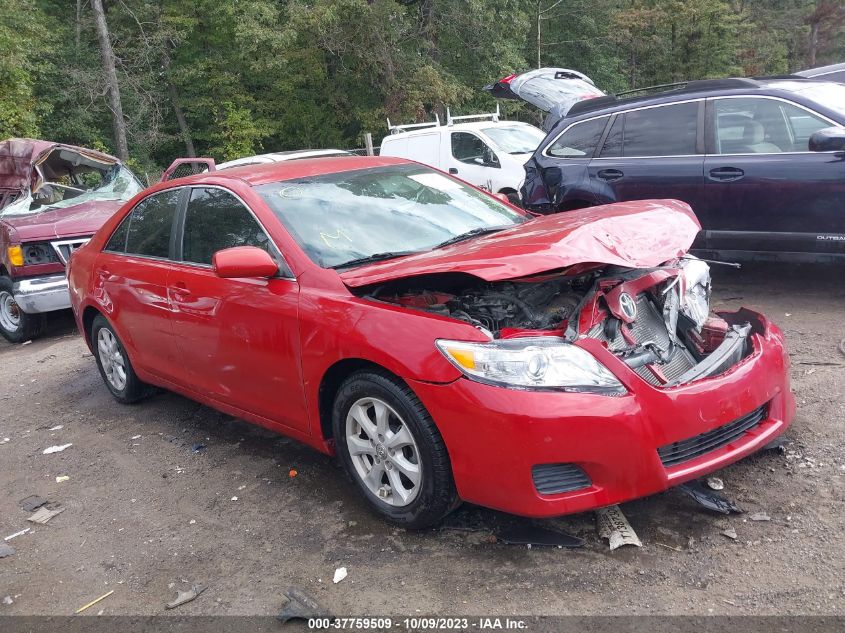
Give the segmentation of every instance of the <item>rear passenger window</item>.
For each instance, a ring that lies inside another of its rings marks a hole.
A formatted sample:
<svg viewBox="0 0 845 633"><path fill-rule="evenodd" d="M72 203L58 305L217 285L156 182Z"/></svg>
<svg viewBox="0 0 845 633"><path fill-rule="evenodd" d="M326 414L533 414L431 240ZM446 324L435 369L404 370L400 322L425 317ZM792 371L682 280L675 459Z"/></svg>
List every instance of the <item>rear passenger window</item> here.
<svg viewBox="0 0 845 633"><path fill-rule="evenodd" d="M625 113L623 125L621 129L622 139L622 156L627 157L677 156L696 154L697 119L699 106L698 102L684 103L637 110ZM614 134L618 132L614 124ZM618 144L617 136L613 142Z"/></svg>
<svg viewBox="0 0 845 633"><path fill-rule="evenodd" d="M211 265L214 253L227 248L239 246L256 246L274 255L269 238L247 208L235 197L225 190L214 188L192 188L186 212L182 251L182 261L200 264Z"/></svg>
<svg viewBox="0 0 845 633"><path fill-rule="evenodd" d="M574 124L547 149L547 154L554 157L567 158L591 158L601 138L609 117L603 117Z"/></svg>
<svg viewBox="0 0 845 633"><path fill-rule="evenodd" d="M131 214L128 229L126 244L126 253L130 254L161 258L168 258L171 234L173 222L178 206L181 188L167 190L147 197L136 205Z"/></svg>

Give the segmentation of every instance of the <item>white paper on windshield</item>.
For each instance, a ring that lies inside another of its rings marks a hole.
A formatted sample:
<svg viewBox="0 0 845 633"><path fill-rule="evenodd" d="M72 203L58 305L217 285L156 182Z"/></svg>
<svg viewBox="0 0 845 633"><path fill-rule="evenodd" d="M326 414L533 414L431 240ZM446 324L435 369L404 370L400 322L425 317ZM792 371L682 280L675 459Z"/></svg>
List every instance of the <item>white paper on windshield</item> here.
<svg viewBox="0 0 845 633"><path fill-rule="evenodd" d="M432 172L426 172L428 173L412 174L407 177L413 180L424 186L439 190L460 190L463 185L440 174Z"/></svg>

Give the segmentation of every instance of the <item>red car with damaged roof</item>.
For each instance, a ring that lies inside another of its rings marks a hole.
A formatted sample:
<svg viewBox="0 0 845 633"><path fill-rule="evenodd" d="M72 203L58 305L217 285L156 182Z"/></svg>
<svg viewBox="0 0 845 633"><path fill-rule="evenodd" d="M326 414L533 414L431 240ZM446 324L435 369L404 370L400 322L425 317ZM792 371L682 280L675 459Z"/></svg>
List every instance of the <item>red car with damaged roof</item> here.
<svg viewBox="0 0 845 633"><path fill-rule="evenodd" d="M686 254L700 226L687 204L671 200L637 201L536 218L446 174L404 159L353 157L213 171L156 185L135 197L73 256L69 276L73 310L110 392L124 403L144 397L150 384L163 387L337 455L367 503L387 520L413 529L437 523L462 500L525 516L548 517L604 506L655 493L723 467L763 447L786 429L795 411L782 332L764 316L748 309L714 314L709 309L710 279L707 264Z"/></svg>
<svg viewBox="0 0 845 633"><path fill-rule="evenodd" d="M115 157L93 150L44 140L13 138L0 142L0 334L12 342L23 342L36 336L42 328L44 313L69 308L69 302L65 266L73 250L87 241L106 219L142 188L131 172Z"/></svg>

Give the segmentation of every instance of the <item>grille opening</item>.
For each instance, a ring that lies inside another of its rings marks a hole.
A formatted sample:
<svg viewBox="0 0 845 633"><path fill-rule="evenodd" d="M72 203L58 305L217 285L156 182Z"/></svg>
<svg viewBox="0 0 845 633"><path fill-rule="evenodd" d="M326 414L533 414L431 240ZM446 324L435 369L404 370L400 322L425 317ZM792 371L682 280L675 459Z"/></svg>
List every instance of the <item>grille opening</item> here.
<svg viewBox="0 0 845 633"><path fill-rule="evenodd" d="M664 467L670 467L694 459L723 446L739 438L762 422L767 417L768 405L766 404L743 416L729 423L705 433L658 448L659 455Z"/></svg>
<svg viewBox="0 0 845 633"><path fill-rule="evenodd" d="M573 491L589 487L591 482L588 476L579 466L569 463L550 464L534 465L532 469L532 476L535 487L540 494L549 495Z"/></svg>

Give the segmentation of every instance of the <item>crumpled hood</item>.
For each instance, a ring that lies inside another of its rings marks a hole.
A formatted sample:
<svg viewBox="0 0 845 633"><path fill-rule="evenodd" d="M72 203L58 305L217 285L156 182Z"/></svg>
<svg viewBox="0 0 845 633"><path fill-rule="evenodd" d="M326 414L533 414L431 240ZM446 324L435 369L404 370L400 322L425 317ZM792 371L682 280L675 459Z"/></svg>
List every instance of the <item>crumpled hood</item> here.
<svg viewBox="0 0 845 633"><path fill-rule="evenodd" d="M90 235L96 232L125 202L120 200L108 200L104 201L91 201L75 206L24 215L7 215L0 217L0 221L9 226L15 231L17 239L22 242L38 240L51 240L59 238Z"/></svg>
<svg viewBox="0 0 845 633"><path fill-rule="evenodd" d="M425 274L459 272L471 274L487 281L497 281L533 275L578 264L595 263L637 268L653 267L687 253L701 227L688 204L676 200L647 200L618 203L539 217L517 227L431 251L349 269L340 275L346 286L357 287Z"/></svg>

